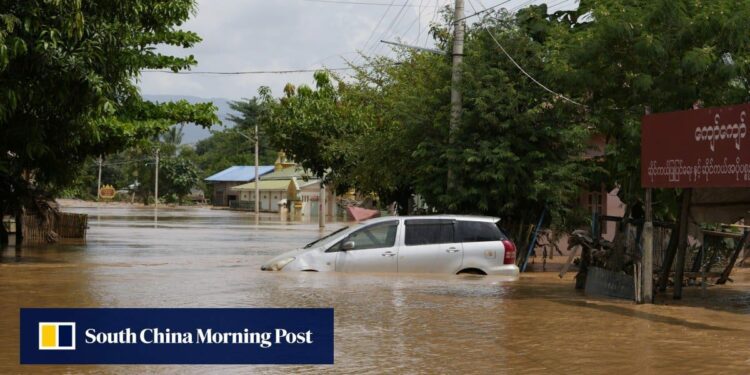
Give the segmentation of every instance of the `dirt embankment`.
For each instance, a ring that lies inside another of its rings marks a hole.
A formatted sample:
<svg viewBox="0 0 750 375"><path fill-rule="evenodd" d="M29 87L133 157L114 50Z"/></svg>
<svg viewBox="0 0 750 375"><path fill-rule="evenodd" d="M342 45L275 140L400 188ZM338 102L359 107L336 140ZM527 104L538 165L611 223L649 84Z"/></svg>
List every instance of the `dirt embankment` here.
<svg viewBox="0 0 750 375"><path fill-rule="evenodd" d="M153 207L153 205L146 206L142 203L136 203L113 201L89 201L77 199L56 199L57 203L63 208L76 207L80 208L97 207L131 207L136 208ZM181 206L174 204L168 204L160 203L158 207L209 207L211 206L193 205Z"/></svg>

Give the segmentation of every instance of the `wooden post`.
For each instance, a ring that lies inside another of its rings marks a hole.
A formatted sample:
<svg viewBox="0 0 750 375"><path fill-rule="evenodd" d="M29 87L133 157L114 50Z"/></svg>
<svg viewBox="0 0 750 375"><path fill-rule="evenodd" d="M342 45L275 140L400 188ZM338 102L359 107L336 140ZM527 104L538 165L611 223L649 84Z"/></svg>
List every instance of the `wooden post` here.
<svg viewBox="0 0 750 375"><path fill-rule="evenodd" d="M9 243L9 234L5 227L5 214L1 206L0 209L0 247Z"/></svg>
<svg viewBox="0 0 750 375"><path fill-rule="evenodd" d="M737 244L735 250L732 255L725 269L720 277L716 282L716 284L725 284L728 279L733 267L737 260L739 253L744 247L750 232L746 229L743 235Z"/></svg>
<svg viewBox="0 0 750 375"><path fill-rule="evenodd" d="M99 201L101 197L100 193L101 189L101 185L102 167L103 160L101 154L98 158L98 170L97 191L97 201Z"/></svg>
<svg viewBox="0 0 750 375"><path fill-rule="evenodd" d="M645 220L642 237L643 243L642 269L641 292L642 294L641 303L653 303L653 236L654 232L653 228L652 201L652 188L647 188L645 192Z"/></svg>
<svg viewBox="0 0 750 375"><path fill-rule="evenodd" d="M669 276L676 253L677 246L679 235L679 222L677 226L671 229L670 238L662 264L662 267L660 271L658 291L662 292L666 291Z"/></svg>
<svg viewBox="0 0 750 375"><path fill-rule="evenodd" d="M692 192L692 188L686 188L683 193L680 216L678 240L675 269L673 298L679 300L682 296L682 285L684 273L685 259L687 244L689 213Z"/></svg>
<svg viewBox="0 0 750 375"><path fill-rule="evenodd" d="M16 246L20 245L23 241L23 231L24 227L23 216L23 209L18 209L15 213L15 242Z"/></svg>

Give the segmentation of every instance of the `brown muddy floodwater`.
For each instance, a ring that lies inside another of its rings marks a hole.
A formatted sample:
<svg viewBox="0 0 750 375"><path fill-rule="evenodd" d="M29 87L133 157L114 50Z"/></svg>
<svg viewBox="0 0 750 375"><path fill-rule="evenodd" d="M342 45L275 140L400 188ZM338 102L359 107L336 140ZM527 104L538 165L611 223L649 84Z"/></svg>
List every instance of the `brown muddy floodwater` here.
<svg viewBox="0 0 750 375"><path fill-rule="evenodd" d="M563 281L551 273L524 274L517 282L493 277L299 273L269 273L258 270L262 262L276 254L311 241L321 235L316 225L266 221L256 224L251 214L203 209L160 209L158 223L154 223L153 209L95 207L66 210L90 213L90 229L85 243L2 249L0 268L0 373L321 373L491 373L495 374L582 373L722 373L750 374L750 273L739 271L732 286L710 288L704 297L696 288L687 288L684 300L678 304L664 298L656 306L637 305L624 301L587 298L573 290L571 273ZM335 366L19 366L19 307L335 307ZM341 226L330 223L326 232Z"/></svg>

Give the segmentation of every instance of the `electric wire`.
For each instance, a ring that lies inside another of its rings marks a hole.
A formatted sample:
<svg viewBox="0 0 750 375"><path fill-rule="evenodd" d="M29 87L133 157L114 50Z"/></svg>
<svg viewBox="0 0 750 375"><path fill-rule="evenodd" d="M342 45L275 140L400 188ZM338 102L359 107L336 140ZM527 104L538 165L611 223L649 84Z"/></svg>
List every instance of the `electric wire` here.
<svg viewBox="0 0 750 375"><path fill-rule="evenodd" d="M308 2L325 3L330 4L353 5L379 6L388 6L392 4L387 3L375 2L353 1L348 1L326 0L302 0ZM408 1L404 3L407 7L418 8L423 6L421 5L408 4ZM393 4L396 5L402 5L400 4Z"/></svg>
<svg viewBox="0 0 750 375"><path fill-rule="evenodd" d="M335 71L350 70L355 69L351 67L336 67L335 68L305 69L270 70L240 71L177 71L177 72L170 70L141 70L142 73L162 73L184 75L241 75L264 74L281 74L304 73L308 73L323 70Z"/></svg>
<svg viewBox="0 0 750 375"><path fill-rule="evenodd" d="M378 42L385 38L390 30L396 25L397 25L401 18L404 13L405 6L402 6L399 11L389 25L383 32L379 38L375 40L373 45L371 48L371 53L376 54L382 47L382 43Z"/></svg>
<svg viewBox="0 0 750 375"><path fill-rule="evenodd" d="M386 9L374 28L373 29L370 34L363 47L362 51L366 50L368 45L369 45L370 41L375 34L380 25L385 18L389 12L392 6L395 2L395 0L392 0L390 4Z"/></svg>
<svg viewBox="0 0 750 375"><path fill-rule="evenodd" d="M556 92L546 86L537 80L531 75L512 57L495 37L493 33L488 29L484 23L478 25L483 28L488 34L495 43L516 68L533 82L546 91L564 100L576 105L580 106L585 107L585 105L571 99L566 96ZM469 4L476 13L476 11L471 0L468 0Z"/></svg>

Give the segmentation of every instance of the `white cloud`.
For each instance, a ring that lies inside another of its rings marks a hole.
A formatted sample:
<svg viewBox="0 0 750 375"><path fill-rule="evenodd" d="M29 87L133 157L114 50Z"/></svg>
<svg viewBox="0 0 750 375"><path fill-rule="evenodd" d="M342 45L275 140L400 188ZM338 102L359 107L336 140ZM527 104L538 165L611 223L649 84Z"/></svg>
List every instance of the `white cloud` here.
<svg viewBox="0 0 750 375"><path fill-rule="evenodd" d="M360 61L355 51L363 49L367 40L372 39L364 53L389 54L391 49L379 42L380 38L393 41L400 39L406 44L425 45L429 22L433 19L436 3L439 9L454 0L395 0L393 7L322 3L302 0L198 0L198 15L187 21L182 28L197 32L204 41L189 50L170 47L158 48L163 53L178 55L194 55L199 64L192 70L201 71L231 71L303 69L346 66L344 59ZM269 86L277 96L287 82L312 84L312 73L247 75L178 75L158 73L144 73L139 83L142 93L159 95L191 95L209 98L216 97L235 99L255 96L260 86ZM493 6L502 0L484 1L484 6ZM512 0L508 6L526 3L526 0ZM373 30L385 12L386 15L378 28ZM370 2L391 3L387 0L366 0ZM410 5L400 10L405 1ZM394 23L394 18L400 13L399 19ZM471 8L467 6L467 15Z"/></svg>
<svg viewBox="0 0 750 375"><path fill-rule="evenodd" d="M299 0L264 1L260 0L199 0L198 14L184 24L183 29L197 32L204 40L190 50L168 47L159 47L160 52L178 55L194 55L199 64L192 70L201 71L229 71L303 69L346 66L343 58L353 61L357 56L356 51L362 48L387 7L322 3ZM237 76L195 75L178 75L144 72L139 83L143 94L188 95L234 99L254 96L261 85L270 86L275 94L279 94L286 82L312 84L312 73L274 75L270 74ZM383 36L390 40L397 39L417 17L419 11L414 7L406 7L399 22ZM424 4L421 26L423 37L435 2L445 3L450 0L423 0ZM382 34L400 8L394 4L373 37L373 41ZM418 21L410 30L411 39L416 41ZM382 46L377 49L380 53L387 53L388 49ZM405 0L414 5L419 4L418 0ZM395 4L402 4L402 0L396 0Z"/></svg>

